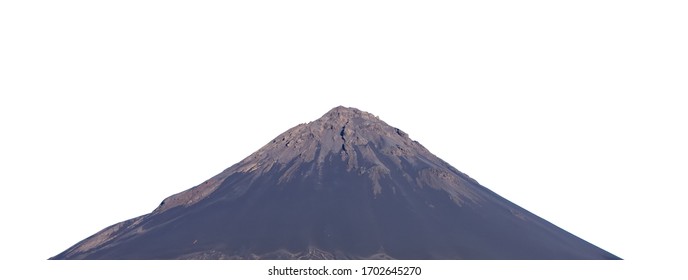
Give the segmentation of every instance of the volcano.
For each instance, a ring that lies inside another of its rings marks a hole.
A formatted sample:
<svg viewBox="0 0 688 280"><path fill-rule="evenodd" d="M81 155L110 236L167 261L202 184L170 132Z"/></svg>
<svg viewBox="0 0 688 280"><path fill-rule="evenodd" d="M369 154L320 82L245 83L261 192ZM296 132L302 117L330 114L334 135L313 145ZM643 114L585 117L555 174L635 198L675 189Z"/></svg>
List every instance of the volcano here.
<svg viewBox="0 0 688 280"><path fill-rule="evenodd" d="M291 128L246 158L199 185L165 199L151 213L112 225L78 243L50 259L539 259L619 259L614 255L593 245L531 213L491 191L431 153L401 130L388 125L370 113L340 106L333 109L317 120Z"/></svg>

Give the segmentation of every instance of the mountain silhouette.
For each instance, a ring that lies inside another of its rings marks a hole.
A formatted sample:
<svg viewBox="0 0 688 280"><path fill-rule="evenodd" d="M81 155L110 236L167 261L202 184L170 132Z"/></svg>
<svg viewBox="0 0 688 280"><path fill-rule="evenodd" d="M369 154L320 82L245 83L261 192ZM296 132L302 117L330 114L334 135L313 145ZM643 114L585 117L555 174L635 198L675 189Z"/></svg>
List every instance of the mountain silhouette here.
<svg viewBox="0 0 688 280"><path fill-rule="evenodd" d="M392 127L370 113L340 106L333 109L317 120L291 128L246 158L197 186L164 199L151 213L112 225L78 243L50 259L619 259L613 255L544 220L496 194L434 155L399 129Z"/></svg>

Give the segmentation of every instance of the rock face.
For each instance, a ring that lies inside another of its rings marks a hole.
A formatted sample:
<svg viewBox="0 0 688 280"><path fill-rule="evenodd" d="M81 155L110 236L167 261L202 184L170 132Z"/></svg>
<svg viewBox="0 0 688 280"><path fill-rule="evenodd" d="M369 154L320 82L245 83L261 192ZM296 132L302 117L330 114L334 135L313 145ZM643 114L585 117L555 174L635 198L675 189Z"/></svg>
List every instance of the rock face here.
<svg viewBox="0 0 688 280"><path fill-rule="evenodd" d="M197 186L167 198L151 213L110 226L69 248L51 259L619 259L613 255L561 229L499 196L435 156L401 130L390 126L371 114L352 108L336 107L315 121L297 126L285 132L245 159Z"/></svg>

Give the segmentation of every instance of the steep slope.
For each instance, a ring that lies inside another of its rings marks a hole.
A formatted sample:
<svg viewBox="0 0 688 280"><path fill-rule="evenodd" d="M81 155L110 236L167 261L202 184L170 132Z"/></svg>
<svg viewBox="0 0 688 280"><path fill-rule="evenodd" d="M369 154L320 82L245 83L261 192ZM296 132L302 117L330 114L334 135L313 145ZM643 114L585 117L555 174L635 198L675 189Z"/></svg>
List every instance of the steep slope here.
<svg viewBox="0 0 688 280"><path fill-rule="evenodd" d="M285 132L245 159L199 185L186 191L168 197L151 213L113 225L76 244L53 258L58 259L613 259L617 257L549 223L492 192L432 154L402 131L388 125L371 114L352 108L336 107L315 121L297 126Z"/></svg>

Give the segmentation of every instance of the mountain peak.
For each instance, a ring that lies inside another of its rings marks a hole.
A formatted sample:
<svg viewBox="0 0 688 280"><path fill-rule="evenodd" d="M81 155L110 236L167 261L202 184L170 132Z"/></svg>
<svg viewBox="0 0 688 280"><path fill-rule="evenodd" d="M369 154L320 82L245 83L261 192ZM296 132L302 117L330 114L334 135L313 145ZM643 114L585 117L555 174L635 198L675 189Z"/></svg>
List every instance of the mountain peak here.
<svg viewBox="0 0 688 280"><path fill-rule="evenodd" d="M320 118L310 123L315 123L319 125L335 127L343 127L349 124L355 124L376 122L380 122L380 119L372 114L352 107L337 106L329 111Z"/></svg>
<svg viewBox="0 0 688 280"><path fill-rule="evenodd" d="M345 119L356 118L375 119L379 119L368 112L362 111L356 108L352 107L337 106L326 113L321 119Z"/></svg>
<svg viewBox="0 0 688 280"><path fill-rule="evenodd" d="M350 114L359 113L363 111L353 107L347 107L340 105L331 109L331 110L326 113L326 115L335 114Z"/></svg>
<svg viewBox="0 0 688 280"><path fill-rule="evenodd" d="M299 125L288 130L274 139L249 158L262 161L267 160L282 164L286 164L298 159L308 162L315 160L320 163L330 156L335 155L348 162L348 170L360 166L361 160L383 165L378 158L382 154L400 156L427 152L427 150L418 143L410 139L406 133L397 128L391 126L370 113L354 108L339 106L332 109L315 121Z"/></svg>

